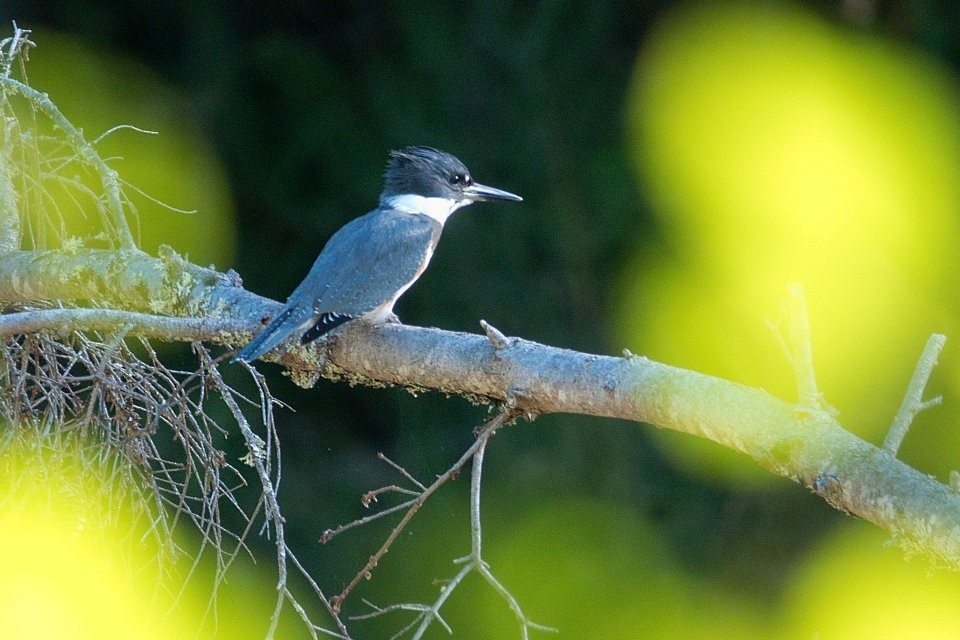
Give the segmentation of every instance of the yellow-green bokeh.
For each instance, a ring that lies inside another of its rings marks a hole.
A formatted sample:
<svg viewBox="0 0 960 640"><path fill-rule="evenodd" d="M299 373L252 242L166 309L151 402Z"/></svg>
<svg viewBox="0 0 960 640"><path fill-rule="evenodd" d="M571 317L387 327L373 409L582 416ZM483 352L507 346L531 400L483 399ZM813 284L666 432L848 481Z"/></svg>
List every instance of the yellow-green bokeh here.
<svg viewBox="0 0 960 640"><path fill-rule="evenodd" d="M0 554L3 568L0 572L0 638L67 638L90 639L183 637L190 628L164 615L173 602L166 580L172 553L154 525L154 501L137 482L124 463L79 437L40 434L4 428L0 462Z"/></svg>
<svg viewBox="0 0 960 640"><path fill-rule="evenodd" d="M841 410L841 422L876 442L895 411L925 339L933 331L957 334L957 259L960 254L960 115L957 88L945 71L918 53L882 40L849 32L789 5L707 3L674 14L659 25L639 57L628 107L628 123L641 185L665 234L666 245L642 248L624 272L618 323L627 347L652 357L757 386L793 401L793 373L766 321L778 322L778 307L792 281L803 284L810 313L816 371L827 400ZM690 446L671 438L677 458L706 473L751 475L752 465L719 453L717 446ZM944 474L949 459L926 460Z"/></svg>
<svg viewBox="0 0 960 640"><path fill-rule="evenodd" d="M889 536L869 524L851 521L816 549L813 555L793 579L786 598L787 626L779 637L800 640L815 638L843 638L847 640L874 640L878 638L921 638L928 640L955 638L960 634L960 577L956 573L934 570L924 558L905 561L900 547L885 544Z"/></svg>
<svg viewBox="0 0 960 640"><path fill-rule="evenodd" d="M257 566L244 554L233 562L225 580L216 583L217 551L210 549L195 562L197 532L188 529L171 533L165 527L172 519L168 509L162 517L156 495L143 483L142 472L94 438L73 433L43 433L27 428L3 427L0 431L0 639L68 638L87 640L192 638L196 637L252 640L264 637L276 602L276 567L270 562ZM308 632L289 606L279 624L276 638L301 638ZM317 615L319 606L306 596L303 604Z"/></svg>
<svg viewBox="0 0 960 640"><path fill-rule="evenodd" d="M124 189L138 214L130 219L134 235L143 249L153 254L160 244L168 245L201 265L213 264L222 269L231 266L235 240L235 225L233 207L225 173L210 143L204 134L185 97L151 70L133 60L52 31L37 28L31 37L37 44L26 67L29 84L38 91L45 92L71 123L81 129L89 142L118 125L129 125L157 132L157 136L119 129L96 143L96 150L122 178L133 186ZM37 200L61 213L68 237L83 239L95 236L101 230L90 199L79 190L70 186L69 181L79 180L96 195L103 191L95 175L67 166L61 178L45 181L45 196ZM41 114L35 122L43 133L63 136ZM180 209L197 211L192 214L177 213L157 204L150 197ZM64 146L54 150L65 157L72 152ZM29 120L21 122L21 129L32 125ZM53 169L58 166L54 163L41 168ZM140 195L137 188L151 197Z"/></svg>
<svg viewBox="0 0 960 640"><path fill-rule="evenodd" d="M556 628L561 636L589 640L675 639L768 638L773 616L745 594L732 591L728 585L712 584L685 571L658 533L637 515L619 505L575 499L552 500L497 529L494 535L487 526L487 557L492 569L533 620ZM519 627L503 599L488 586L480 589L478 618L484 621L484 631L466 637L499 638L517 637Z"/></svg>

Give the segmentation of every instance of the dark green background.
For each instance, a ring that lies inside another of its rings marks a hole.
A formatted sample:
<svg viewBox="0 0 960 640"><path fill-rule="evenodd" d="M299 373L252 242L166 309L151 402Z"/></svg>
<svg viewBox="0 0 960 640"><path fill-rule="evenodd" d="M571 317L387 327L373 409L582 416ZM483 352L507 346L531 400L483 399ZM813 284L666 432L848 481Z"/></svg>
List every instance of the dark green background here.
<svg viewBox="0 0 960 640"><path fill-rule="evenodd" d="M616 354L624 347L610 332L615 284L633 249L658 238L625 148L625 98L635 59L651 26L674 2L143 2L50 2L3 2L0 14L27 28L52 27L143 62L181 90L226 166L238 216L239 240L233 265L249 289L281 301L298 282L329 235L349 219L375 206L388 149L410 144L430 144L460 156L480 181L523 195L525 203L476 205L454 216L426 274L396 308L405 323L476 332L481 317L509 334L576 350ZM533 505L570 497L589 497L649 521L687 568L773 601L787 569L837 518L830 509L787 481L765 492L740 492L705 485L680 475L649 443L646 427L591 418L548 416L498 434L488 454L488 528L521 515ZM441 471L464 449L487 412L458 399L321 382L308 392L292 385L270 365L259 366L273 378L275 393L296 410L280 412L284 473L282 494L293 544L328 589L354 572L386 530L356 531L331 554L315 542L324 529L357 516L359 493L394 479L374 457L381 450L424 480ZM877 3L878 13L864 24L850 23L837 2L810 2L812 9L851 30L873 32L923 49L954 70L960 65L960 10L957 3ZM430 575L449 574L448 559L466 551L465 482L461 480L434 509L456 524L428 568L414 572L427 589Z"/></svg>

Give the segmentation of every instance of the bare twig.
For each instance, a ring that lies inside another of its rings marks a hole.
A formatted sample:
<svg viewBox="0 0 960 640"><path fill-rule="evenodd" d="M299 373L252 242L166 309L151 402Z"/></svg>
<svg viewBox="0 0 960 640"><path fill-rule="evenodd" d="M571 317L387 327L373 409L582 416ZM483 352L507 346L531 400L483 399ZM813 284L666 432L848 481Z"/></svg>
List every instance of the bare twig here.
<svg viewBox="0 0 960 640"><path fill-rule="evenodd" d="M463 467L475 454L478 449L482 447L485 439L478 438L447 471L441 474L413 500L387 510L391 513L406 508L406 512L385 540L364 566L337 596L331 599L336 611L340 610L344 601L360 582L369 578L382 557L387 553L396 539L430 496L449 480L458 475ZM482 433L491 433L514 417L511 412L502 412L486 423ZM362 521L368 522L387 514L379 514L355 521L326 532L321 540L325 542L344 530L358 526Z"/></svg>
<svg viewBox="0 0 960 640"><path fill-rule="evenodd" d="M19 27L15 21L12 21L13 32L12 36L0 40L0 69L4 76L10 76L14 62L19 58L27 59L29 49L36 46L29 38L32 31L28 29L23 29Z"/></svg>
<svg viewBox="0 0 960 640"><path fill-rule="evenodd" d="M338 535L348 530L359 527L397 512L417 506L419 498L411 500L387 508L365 517L359 518L347 523L325 531L318 542L324 543L328 542ZM418 496L423 494L417 494Z"/></svg>
<svg viewBox="0 0 960 640"><path fill-rule="evenodd" d="M159 135L158 131L149 130L127 124L120 124L112 127L101 134L98 137L91 141L91 145L95 146L101 142L104 139L118 131L124 130L128 130L147 135Z"/></svg>
<svg viewBox="0 0 960 640"><path fill-rule="evenodd" d="M478 446L472 460L470 510L471 530L471 551L469 555L453 562L464 565L455 576L444 584L436 601L420 613L420 623L413 635L411 640L420 640L431 624L435 621L442 621L439 610L469 573L476 570L487 582L507 603L520 625L522 640L528 640L530 628L542 631L556 632L556 629L532 622L523 612L517 600L495 576L482 556L482 530L480 501L482 481L482 467L486 444L499 427L512 418L511 414L505 411L489 421L478 434L477 441Z"/></svg>
<svg viewBox="0 0 960 640"><path fill-rule="evenodd" d="M453 562L463 565L454 577L445 581L437 600L430 605L414 603L398 603L383 608L363 600L373 611L351 617L355 620L379 617L395 611L408 611L417 613L415 618L392 637L397 639L413 629L412 639L419 640L433 623L439 623L448 633L453 632L440 613L443 606L456 589L471 572L477 571L509 605L520 625L522 639L527 640L530 630L551 631L555 630L530 621L523 612L515 598L498 580L482 557L482 529L480 504L483 458L487 442L500 427L516 418L517 413L504 409L478 429L475 442L453 466L440 476L414 500L384 511L370 518L358 520L325 534L325 540L342 531L385 514L406 507L407 512L377 553L357 575L353 581L336 600L339 606L359 580L368 577L373 568L419 508L432 493L450 478L459 473L468 460L472 460L470 509L471 531L471 551L469 555Z"/></svg>
<svg viewBox="0 0 960 640"><path fill-rule="evenodd" d="M946 341L946 336L939 334L932 334L928 340L918 361L903 400L883 442L883 449L892 455L896 455L914 419L918 413L941 403L943 398L937 397L924 401L923 394L938 360Z"/></svg>
<svg viewBox="0 0 960 640"><path fill-rule="evenodd" d="M235 399L233 391L223 380L216 365L210 360L203 362L204 368L209 370L211 379L239 428L247 444L248 452L245 461L254 468L260 481L261 497L265 507L264 515L267 523L272 526L278 569L277 598L266 636L268 640L274 637L284 605L289 604L301 618L313 638L317 638L318 625L314 624L305 610L291 591L288 582L288 566L292 561L285 536L285 521L275 492L280 479L279 448L271 448L271 443L275 442L276 434L272 418L272 412L268 414L266 441L255 434ZM331 603L314 582L314 591L334 620L342 637L349 638L348 632ZM276 472L272 470L274 458L277 462ZM295 561L295 566L302 570L300 563ZM271 455L273 449L276 453Z"/></svg>
<svg viewBox="0 0 960 640"><path fill-rule="evenodd" d="M377 457L378 459L383 461L392 467L412 484L422 491L426 490L426 487L400 465L391 460L383 452L378 452Z"/></svg>

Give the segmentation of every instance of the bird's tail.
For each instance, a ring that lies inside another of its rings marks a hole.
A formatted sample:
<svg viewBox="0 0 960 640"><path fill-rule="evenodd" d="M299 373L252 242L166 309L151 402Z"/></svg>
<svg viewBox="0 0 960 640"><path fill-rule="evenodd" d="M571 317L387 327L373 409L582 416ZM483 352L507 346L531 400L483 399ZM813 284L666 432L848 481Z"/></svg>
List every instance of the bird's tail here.
<svg viewBox="0 0 960 640"><path fill-rule="evenodd" d="M298 330L305 320L298 311L297 307L289 307L282 310L263 331L259 334L238 353L232 358L230 362L250 362L260 357L275 347Z"/></svg>

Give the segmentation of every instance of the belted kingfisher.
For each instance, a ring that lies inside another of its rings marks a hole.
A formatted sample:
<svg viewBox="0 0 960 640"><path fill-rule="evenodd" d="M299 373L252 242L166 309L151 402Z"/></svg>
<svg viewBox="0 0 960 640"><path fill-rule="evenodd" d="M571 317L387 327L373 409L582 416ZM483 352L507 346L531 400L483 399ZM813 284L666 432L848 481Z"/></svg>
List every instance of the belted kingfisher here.
<svg viewBox="0 0 960 640"><path fill-rule="evenodd" d="M391 319L394 304L425 270L437 244L447 218L456 210L477 201L496 200L522 201L520 196L475 182L466 166L454 156L430 147L414 146L391 152L385 175L385 184L376 209L347 223L330 238L305 278L289 297L285 306L262 332L231 360L249 362L258 358L291 336L298 335L301 345L310 342L342 324L360 317L375 324Z"/></svg>

